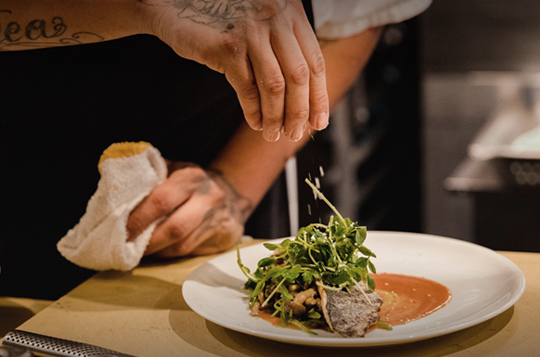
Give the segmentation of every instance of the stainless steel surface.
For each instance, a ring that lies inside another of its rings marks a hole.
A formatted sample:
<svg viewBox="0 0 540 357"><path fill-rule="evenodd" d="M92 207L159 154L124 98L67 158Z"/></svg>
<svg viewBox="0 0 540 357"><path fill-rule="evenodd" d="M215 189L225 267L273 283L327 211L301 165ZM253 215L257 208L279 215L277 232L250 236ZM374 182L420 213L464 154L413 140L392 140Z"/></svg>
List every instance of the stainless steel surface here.
<svg viewBox="0 0 540 357"><path fill-rule="evenodd" d="M32 333L20 330L14 330L6 335L3 339L4 346L11 346L25 348L29 350L54 356L67 357L75 356L80 357L100 356L103 357L134 357L111 350L88 344L51 337Z"/></svg>

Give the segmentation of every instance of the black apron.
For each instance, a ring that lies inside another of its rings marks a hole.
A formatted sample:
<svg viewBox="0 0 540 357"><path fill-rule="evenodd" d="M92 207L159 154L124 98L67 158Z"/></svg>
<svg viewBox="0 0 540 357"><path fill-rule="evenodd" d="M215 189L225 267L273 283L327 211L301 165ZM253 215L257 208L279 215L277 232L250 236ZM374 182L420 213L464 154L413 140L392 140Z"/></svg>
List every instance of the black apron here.
<svg viewBox="0 0 540 357"><path fill-rule="evenodd" d="M114 142L143 140L152 143L167 159L195 162L204 167L213 159L244 119L235 92L222 75L194 62L179 57L165 44L153 36L140 35L108 42L60 48L0 53L0 296L17 296L55 300L95 272L72 265L56 251L56 244L78 221L85 212L87 202L96 189L99 178L97 163L103 150ZM271 237L261 229L260 211L247 226L246 233L262 237ZM277 201L284 205L283 185L279 179ZM286 220L287 211L279 210ZM249 227L259 228L259 232L251 231Z"/></svg>

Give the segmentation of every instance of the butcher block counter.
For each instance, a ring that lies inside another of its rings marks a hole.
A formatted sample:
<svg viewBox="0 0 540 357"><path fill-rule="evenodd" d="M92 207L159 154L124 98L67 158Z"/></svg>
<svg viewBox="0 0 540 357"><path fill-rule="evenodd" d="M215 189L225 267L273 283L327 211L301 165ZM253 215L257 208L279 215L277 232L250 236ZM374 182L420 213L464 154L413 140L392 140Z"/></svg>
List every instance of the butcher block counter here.
<svg viewBox="0 0 540 357"><path fill-rule="evenodd" d="M22 305L33 307L36 312L16 329L43 335L86 343L140 357L191 356L292 356L336 356L336 349L285 344L247 335L227 329L206 320L190 309L182 295L182 286L188 274L214 256L181 259L167 262L147 262L130 272L100 272L58 300L50 303L21 301ZM477 325L456 332L422 341L392 346L339 349L339 355L344 357L361 355L398 357L403 356L528 356L540 352L540 310L538 306L540 299L540 253L512 252L498 252L512 261L521 269L526 279L526 289L519 301L512 307L497 316ZM17 305L17 299L0 298L0 306L4 312ZM18 310L29 312L32 308Z"/></svg>

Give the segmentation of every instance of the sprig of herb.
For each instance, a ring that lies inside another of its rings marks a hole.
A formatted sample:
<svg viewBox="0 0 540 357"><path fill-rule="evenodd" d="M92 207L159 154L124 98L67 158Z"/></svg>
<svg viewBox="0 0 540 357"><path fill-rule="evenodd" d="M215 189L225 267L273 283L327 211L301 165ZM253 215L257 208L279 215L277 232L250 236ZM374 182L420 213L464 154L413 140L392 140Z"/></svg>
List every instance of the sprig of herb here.
<svg viewBox="0 0 540 357"><path fill-rule="evenodd" d="M265 299L261 307L272 304L274 309L273 315L279 316L284 325L293 324L312 333L306 326L313 327L323 324L323 317L316 311L308 312L307 319L299 322L286 307L294 298L287 288L293 284L303 285L316 284L330 290L349 290L363 281L369 289L374 290L376 285L370 273L376 273L376 269L371 259L377 256L364 245L367 235L366 227L353 222L348 218L344 218L317 188L306 178L306 182L331 209L335 212L337 216L331 216L328 225L314 223L300 229L294 239L288 238L284 240L279 244L265 243L264 246L274 254L260 260L256 269L253 273L242 263L239 250L237 252L238 264L242 271L248 279L244 287L251 291L249 300L250 308L259 300L259 296L262 291Z"/></svg>

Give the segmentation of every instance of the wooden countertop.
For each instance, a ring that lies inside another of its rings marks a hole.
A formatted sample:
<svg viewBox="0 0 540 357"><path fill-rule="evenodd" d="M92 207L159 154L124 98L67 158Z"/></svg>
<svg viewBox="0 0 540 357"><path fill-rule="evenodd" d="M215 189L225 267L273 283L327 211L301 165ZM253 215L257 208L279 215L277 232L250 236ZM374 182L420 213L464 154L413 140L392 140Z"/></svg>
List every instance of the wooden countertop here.
<svg viewBox="0 0 540 357"><path fill-rule="evenodd" d="M130 272L105 272L99 273L57 301L50 304L17 328L22 330L65 339L83 342L142 357L191 356L271 356L280 355L284 357L309 355L314 357L334 355L335 351L284 344L246 335L223 328L204 319L190 309L182 298L182 285L188 274L213 256L177 260L164 264L146 264ZM447 335L419 342L389 347L368 348L370 356L471 356L528 356L540 350L540 310L537 305L540 300L540 253L500 252L519 266L526 278L527 287L522 297L513 307L496 317L473 327ZM340 356L358 356L362 351L358 349L340 349Z"/></svg>

